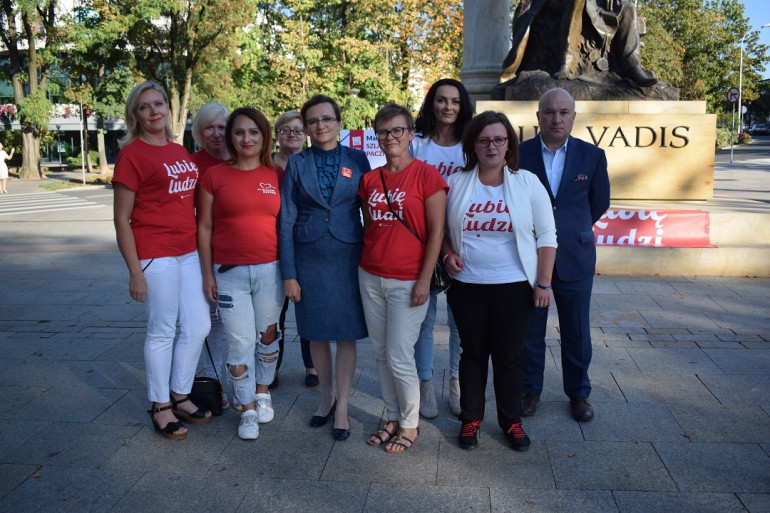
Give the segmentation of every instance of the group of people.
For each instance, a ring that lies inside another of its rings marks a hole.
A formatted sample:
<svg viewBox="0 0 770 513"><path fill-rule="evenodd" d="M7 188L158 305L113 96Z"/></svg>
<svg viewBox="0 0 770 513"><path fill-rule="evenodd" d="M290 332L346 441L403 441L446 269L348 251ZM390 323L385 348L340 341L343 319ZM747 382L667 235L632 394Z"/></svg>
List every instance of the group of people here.
<svg viewBox="0 0 770 513"><path fill-rule="evenodd" d="M349 405L356 365L358 339L370 338L385 406L385 423L367 438L368 443L394 453L406 452L420 437L419 418L439 415L433 382L433 334L438 300L429 283L439 259L454 278L447 294L449 328L449 408L462 422L458 445L475 449L484 412L488 362L492 358L498 422L514 450L525 450L531 445L520 418L534 414L543 384L545 322L552 292L559 311L565 388L576 420L589 420L593 414L587 370L591 359L588 314L595 252L591 227L609 205L609 183L603 151L570 136L575 114L573 97L560 88L544 94L539 106L540 136L520 146L510 121L501 113L485 112L474 117L469 95L460 82L444 78L431 86L416 120L406 108L389 102L376 113L373 128L387 163L372 171L365 153L339 144L341 110L333 98L319 94L277 119L273 127L256 108L240 108L230 113L220 104L207 104L197 113L192 134L203 149L191 156L170 138L168 98L160 87L147 81L129 94L125 115L127 131L113 174L117 242L128 267L131 298L146 303L147 335L144 348L151 422L168 439L183 439L188 432L182 421L202 425L213 418L188 399L205 339L204 373L217 376L223 365L233 389L232 406L242 411L237 435L242 439L257 439L260 425L274 419L270 389L276 387L283 350L283 322L289 302L293 302L308 386L319 385L321 399L309 422L314 428L332 423L332 437L341 442L350 436ZM273 152L274 133L280 148Z"/></svg>

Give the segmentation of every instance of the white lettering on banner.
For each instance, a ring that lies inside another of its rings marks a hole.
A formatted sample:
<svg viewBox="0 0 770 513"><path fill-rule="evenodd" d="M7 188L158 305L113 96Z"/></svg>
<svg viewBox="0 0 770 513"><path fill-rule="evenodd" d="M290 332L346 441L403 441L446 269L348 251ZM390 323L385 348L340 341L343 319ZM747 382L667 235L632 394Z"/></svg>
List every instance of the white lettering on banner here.
<svg viewBox="0 0 770 513"><path fill-rule="evenodd" d="M646 221L647 219L651 219L655 221L655 225L658 229L662 227L662 221L666 218L668 214L664 212L650 211L607 210L595 225L601 229L605 229L608 225L607 221L601 221L604 219L613 220L617 219L624 220L629 220L635 217L642 221Z"/></svg>
<svg viewBox="0 0 770 513"><path fill-rule="evenodd" d="M669 210L653 211L617 210L611 209L606 212L594 226L596 245L632 246L645 247L713 247L709 240L709 216L707 212L699 211L683 211Z"/></svg>

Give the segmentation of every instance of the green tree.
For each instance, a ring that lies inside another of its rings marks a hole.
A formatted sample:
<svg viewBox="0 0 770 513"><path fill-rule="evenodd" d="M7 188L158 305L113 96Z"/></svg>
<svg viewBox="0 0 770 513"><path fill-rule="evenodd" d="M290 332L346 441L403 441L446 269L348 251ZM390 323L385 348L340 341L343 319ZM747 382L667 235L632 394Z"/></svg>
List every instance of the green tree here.
<svg viewBox="0 0 770 513"><path fill-rule="evenodd" d="M738 79L741 38L745 35L744 71L743 76L743 96L747 101L756 97L756 86L763 61L768 59L768 47L758 42L759 32L750 29L749 20L745 17L743 4L738 0L651 0L640 4L640 13L647 21L649 32L644 39L645 46L642 52L644 63L657 74L660 79L680 89L680 97L684 100L706 100L710 112L720 112L725 107L725 92L729 87L738 86Z"/></svg>
<svg viewBox="0 0 770 513"><path fill-rule="evenodd" d="M84 134L84 149L89 173L94 170L88 140L88 114L93 113L97 126L97 143L100 172L105 173L108 169L104 137L104 123L107 118L122 116L126 95L137 80L130 71L134 66L133 55L129 48L126 36L129 27L127 21L108 0L88 0L81 3L74 12L62 18L65 30L67 45L62 53L61 65L75 81L65 91L65 95L70 101L82 103L82 118Z"/></svg>
<svg viewBox="0 0 770 513"><path fill-rule="evenodd" d="M34 1L30 0L2 0L2 12L0 12L0 37L9 54L10 65L6 70L12 84L15 101L19 108L19 117L22 135L22 164L20 170L20 178L26 180L40 179L40 141L42 133L46 130L50 116L51 105L46 96L50 65L55 63L55 53L61 36L56 25L57 15L57 2L53 0Z"/></svg>

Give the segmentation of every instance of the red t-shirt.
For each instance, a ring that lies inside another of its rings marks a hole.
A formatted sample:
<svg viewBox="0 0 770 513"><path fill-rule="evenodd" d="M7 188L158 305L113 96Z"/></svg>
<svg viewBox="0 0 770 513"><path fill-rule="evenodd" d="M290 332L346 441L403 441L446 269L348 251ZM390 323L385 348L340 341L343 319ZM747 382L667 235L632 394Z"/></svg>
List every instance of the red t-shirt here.
<svg viewBox="0 0 770 513"><path fill-rule="evenodd" d="M226 161L220 160L212 156L206 150L201 150L191 154L192 161L197 165L199 172L199 181L201 180L209 168L221 164L226 163Z"/></svg>
<svg viewBox="0 0 770 513"><path fill-rule="evenodd" d="M256 169L245 171L237 169L228 164L221 164L210 168L201 180L201 187L213 196L213 223L216 227L212 235L213 261L218 264L251 265L275 262L278 258L277 220L281 205L280 194L280 172L262 165Z"/></svg>
<svg viewBox="0 0 770 513"><path fill-rule="evenodd" d="M135 201L130 220L139 259L179 256L196 250L196 222L194 210L194 193L198 178L198 170L184 147L171 142L163 146L154 146L136 138L121 150L116 160L113 182L122 184L135 192Z"/></svg>
<svg viewBox="0 0 770 513"><path fill-rule="evenodd" d="M415 280L419 277L425 254L425 246L399 221L393 216L383 193L381 176L383 172L393 208L420 237L425 242L428 237L425 201L441 189L448 190L448 185L434 167L416 159L399 173L391 174L380 167L364 175L359 186L359 196L364 202L371 222L364 236L364 245L360 265L365 271L381 277L405 280Z"/></svg>

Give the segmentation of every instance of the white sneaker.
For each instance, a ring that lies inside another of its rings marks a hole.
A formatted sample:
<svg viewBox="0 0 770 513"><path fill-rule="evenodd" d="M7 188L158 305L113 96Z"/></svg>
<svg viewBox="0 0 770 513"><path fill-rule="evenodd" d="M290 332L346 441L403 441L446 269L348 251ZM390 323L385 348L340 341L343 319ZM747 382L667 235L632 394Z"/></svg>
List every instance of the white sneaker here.
<svg viewBox="0 0 770 513"><path fill-rule="evenodd" d="M257 439L259 435L259 428L257 418L257 412L254 410L246 410L241 415L238 431L239 437L244 440L250 440Z"/></svg>
<svg viewBox="0 0 770 513"><path fill-rule="evenodd" d="M256 409L258 421L260 423L267 423L274 419L274 411L272 404L270 393L256 393Z"/></svg>

